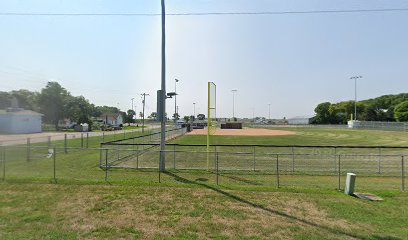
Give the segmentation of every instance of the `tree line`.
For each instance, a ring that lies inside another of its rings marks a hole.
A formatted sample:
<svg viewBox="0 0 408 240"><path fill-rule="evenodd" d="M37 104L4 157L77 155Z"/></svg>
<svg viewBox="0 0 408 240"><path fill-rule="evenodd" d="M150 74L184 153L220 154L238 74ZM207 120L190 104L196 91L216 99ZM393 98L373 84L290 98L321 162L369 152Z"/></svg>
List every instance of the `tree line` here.
<svg viewBox="0 0 408 240"><path fill-rule="evenodd" d="M396 122L394 121L404 122L408 121L408 92L395 95L386 95L371 99L360 101L357 102L357 120L364 121L375 121ZM318 124L346 124L351 118L352 114L354 114L355 102L353 101L342 101L344 102L334 103L326 102L318 104L315 110L316 115L313 120L313 123Z"/></svg>
<svg viewBox="0 0 408 240"><path fill-rule="evenodd" d="M81 123L87 123L92 125L92 117L100 117L104 113L120 113L119 108L108 106L96 106L88 101L84 96L74 96L57 82L48 82L47 85L38 92L23 89L19 90L15 90L8 92L0 92L0 109L5 109L13 106L13 102L16 101L19 108L23 108L28 110L32 110L44 114L44 122L52 124L58 129L59 122L64 119L68 119L72 122ZM122 113L122 114L126 117L126 113Z"/></svg>

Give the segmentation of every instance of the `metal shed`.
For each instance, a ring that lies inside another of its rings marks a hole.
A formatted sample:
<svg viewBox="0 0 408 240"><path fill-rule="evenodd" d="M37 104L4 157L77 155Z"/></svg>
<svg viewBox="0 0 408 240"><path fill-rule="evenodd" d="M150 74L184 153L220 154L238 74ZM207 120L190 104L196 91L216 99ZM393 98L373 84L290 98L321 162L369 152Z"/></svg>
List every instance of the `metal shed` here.
<svg viewBox="0 0 408 240"><path fill-rule="evenodd" d="M0 133L15 134L35 133L42 132L42 126L41 128L43 114L35 112L30 110L26 110L19 108L9 108L5 110L0 110Z"/></svg>

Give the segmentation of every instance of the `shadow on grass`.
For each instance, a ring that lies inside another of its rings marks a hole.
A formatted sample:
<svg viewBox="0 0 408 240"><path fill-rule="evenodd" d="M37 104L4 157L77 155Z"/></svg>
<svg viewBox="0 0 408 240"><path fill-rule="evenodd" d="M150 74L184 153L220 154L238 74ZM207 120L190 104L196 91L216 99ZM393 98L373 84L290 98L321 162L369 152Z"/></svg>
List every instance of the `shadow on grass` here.
<svg viewBox="0 0 408 240"><path fill-rule="evenodd" d="M296 217L283 212L278 211L247 200L235 195L215 187L210 186L206 184L184 178L170 172L163 172L167 175L174 178L175 180L179 182L191 184L195 184L212 190L223 195L232 199L248 205L266 212L286 218L314 227L321 229L334 234L339 235L345 236L357 239L366 239L366 237L351 233L348 233L338 229L334 229L327 226L321 225L302 219Z"/></svg>
<svg viewBox="0 0 408 240"><path fill-rule="evenodd" d="M250 180L240 177L236 176L232 176L225 174L219 174L220 176L231 179L232 180L233 180L244 183L250 185L255 185L259 186L260 185L264 185L260 183L259 182Z"/></svg>

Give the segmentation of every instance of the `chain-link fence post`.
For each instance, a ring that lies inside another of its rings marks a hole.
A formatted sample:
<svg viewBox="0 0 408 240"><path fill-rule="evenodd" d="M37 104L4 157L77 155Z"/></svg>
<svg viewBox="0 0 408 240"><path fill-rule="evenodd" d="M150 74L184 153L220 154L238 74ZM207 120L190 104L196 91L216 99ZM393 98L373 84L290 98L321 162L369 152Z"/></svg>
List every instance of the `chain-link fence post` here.
<svg viewBox="0 0 408 240"><path fill-rule="evenodd" d="M27 147L27 154L26 158L27 156L27 161L30 161L31 157L31 142L30 138L27 138L27 145L26 143Z"/></svg>
<svg viewBox="0 0 408 240"><path fill-rule="evenodd" d="M174 145L173 148L174 157L173 162L173 168L176 169L176 145Z"/></svg>
<svg viewBox="0 0 408 240"><path fill-rule="evenodd" d="M56 153L56 148L54 145L53 150L53 175L54 183L57 183L56 178L56 157L57 151Z"/></svg>
<svg viewBox="0 0 408 240"><path fill-rule="evenodd" d="M280 186L280 182L279 169L279 156L277 153L276 158L276 172L277 188L281 187Z"/></svg>
<svg viewBox="0 0 408 240"><path fill-rule="evenodd" d="M158 167L159 179L159 183L161 183L161 175L160 162L160 158L159 156L158 160L159 162L158 163ZM162 156L162 152L164 151L160 150L160 155L161 157Z"/></svg>
<svg viewBox="0 0 408 240"><path fill-rule="evenodd" d="M137 150L136 157L136 169L139 169L139 147L138 146L140 145L136 145L136 152Z"/></svg>
<svg viewBox="0 0 408 240"><path fill-rule="evenodd" d="M105 149L105 180L107 183L108 179L108 149Z"/></svg>
<svg viewBox="0 0 408 240"><path fill-rule="evenodd" d="M401 156L401 191L405 191L405 174L404 170L405 172L404 167L404 156Z"/></svg>
<svg viewBox="0 0 408 240"><path fill-rule="evenodd" d="M5 181L6 171L6 147L4 146L2 150L3 150L2 153L2 157L3 173L2 180Z"/></svg>
<svg viewBox="0 0 408 240"><path fill-rule="evenodd" d="M100 151L100 156L99 167L102 168L102 163L103 153L102 144L100 144L99 153Z"/></svg>
<svg viewBox="0 0 408 240"><path fill-rule="evenodd" d="M341 191L341 155L338 155L338 168L337 166L338 170L338 191Z"/></svg>
<svg viewBox="0 0 408 240"><path fill-rule="evenodd" d="M89 148L89 134L87 131L86 136L86 148Z"/></svg>
<svg viewBox="0 0 408 240"><path fill-rule="evenodd" d="M256 148L254 145L253 150L253 169L254 173L256 170L256 149L254 148Z"/></svg>
<svg viewBox="0 0 408 240"><path fill-rule="evenodd" d="M334 158L333 161L334 159L334 174L336 174L337 170L337 164L338 166L337 159L337 149L338 148L334 147L334 156L333 154Z"/></svg>
<svg viewBox="0 0 408 240"><path fill-rule="evenodd" d="M67 151L67 134L64 134L64 152L66 155Z"/></svg>
<svg viewBox="0 0 408 240"><path fill-rule="evenodd" d="M105 142L105 132L102 132L102 142Z"/></svg>
<svg viewBox="0 0 408 240"><path fill-rule="evenodd" d="M219 186L219 156L217 152L216 154L216 184L218 188Z"/></svg>
<svg viewBox="0 0 408 240"><path fill-rule="evenodd" d="M81 148L83 148L84 147L83 134L81 131Z"/></svg>
<svg viewBox="0 0 408 240"><path fill-rule="evenodd" d="M295 171L295 153L294 146L292 146L292 173L296 172Z"/></svg>
<svg viewBox="0 0 408 240"><path fill-rule="evenodd" d="M380 146L378 149L378 174L381 174L381 161L382 155L381 157L382 153Z"/></svg>

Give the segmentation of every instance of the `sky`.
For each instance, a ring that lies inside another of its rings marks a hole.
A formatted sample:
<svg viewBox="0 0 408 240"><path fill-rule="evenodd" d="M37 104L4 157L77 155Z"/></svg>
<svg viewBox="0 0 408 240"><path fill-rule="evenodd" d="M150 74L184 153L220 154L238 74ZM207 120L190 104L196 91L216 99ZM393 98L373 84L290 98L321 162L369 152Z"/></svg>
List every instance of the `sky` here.
<svg viewBox="0 0 408 240"><path fill-rule="evenodd" d="M277 118L313 115L315 106L324 101L336 102L354 99L354 83L349 77L359 75L364 77L358 81L358 99L366 99L388 94L408 92L408 11L398 12L311 14L191 16L166 16L166 81L167 92L174 92L175 78L181 80L177 84L177 103L181 116L193 114L193 103L196 103L196 114L206 112L207 96L207 81L213 81L217 86L217 117L232 117L232 89L236 89L235 102L235 116L240 117L268 117L270 103L271 118ZM117 106L124 111L131 108L131 98L135 98L134 103L137 113L141 110L141 92L150 94L145 101L147 114L156 110L156 92L161 86L161 17L156 16L0 16L0 92L18 89L41 90L48 81L57 81L75 96L82 95L97 105ZM166 0L166 13L215 12L246 12L363 9L408 8L408 2L403 0L212 0ZM0 0L0 12L49 13L160 13L160 0ZM174 99L167 99L167 112L174 113Z"/></svg>

